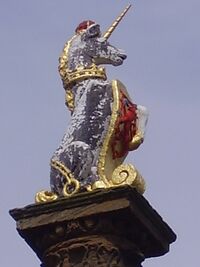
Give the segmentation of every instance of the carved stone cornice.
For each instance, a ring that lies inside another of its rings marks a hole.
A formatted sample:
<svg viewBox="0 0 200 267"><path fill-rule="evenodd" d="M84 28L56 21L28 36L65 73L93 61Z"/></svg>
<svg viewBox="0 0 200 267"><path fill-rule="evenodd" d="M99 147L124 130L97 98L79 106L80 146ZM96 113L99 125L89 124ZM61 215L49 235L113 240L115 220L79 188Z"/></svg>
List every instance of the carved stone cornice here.
<svg viewBox="0 0 200 267"><path fill-rule="evenodd" d="M144 258L160 256L168 252L170 243L174 242L176 238L175 234L150 205L135 189L128 187L124 187L111 190L98 191L76 195L70 198L62 198L56 201L48 203L31 205L21 209L15 209L10 211L11 216L17 221L17 229L20 234L39 257L45 267L61 267L100 266L139 267Z"/></svg>

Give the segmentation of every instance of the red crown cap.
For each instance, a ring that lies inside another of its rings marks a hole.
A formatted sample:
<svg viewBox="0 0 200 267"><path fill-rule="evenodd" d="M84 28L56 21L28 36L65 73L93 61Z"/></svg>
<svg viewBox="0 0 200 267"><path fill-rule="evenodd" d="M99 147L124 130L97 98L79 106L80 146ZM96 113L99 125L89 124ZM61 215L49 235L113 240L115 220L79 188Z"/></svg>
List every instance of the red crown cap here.
<svg viewBox="0 0 200 267"><path fill-rule="evenodd" d="M85 30L90 26L93 24L95 24L95 22L90 20L86 20L86 21L81 22L78 26L75 31L76 33L80 33L81 31Z"/></svg>

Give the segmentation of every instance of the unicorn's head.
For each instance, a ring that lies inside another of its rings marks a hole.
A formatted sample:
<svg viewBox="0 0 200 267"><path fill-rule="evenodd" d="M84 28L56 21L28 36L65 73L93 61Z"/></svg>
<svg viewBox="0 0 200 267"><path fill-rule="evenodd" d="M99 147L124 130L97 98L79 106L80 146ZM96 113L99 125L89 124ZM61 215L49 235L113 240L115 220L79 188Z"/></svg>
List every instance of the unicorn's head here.
<svg viewBox="0 0 200 267"><path fill-rule="evenodd" d="M111 45L109 43L105 37L101 37L100 26L92 21L85 21L78 25L76 30L76 34L72 40L70 46L68 56L68 69L73 71L74 70L81 67L85 68L89 67L93 64L97 65L104 64L111 64L115 66L121 65L126 57L125 52L120 49L118 49Z"/></svg>
<svg viewBox="0 0 200 267"><path fill-rule="evenodd" d="M121 20L132 5L128 5L125 9L117 19L116 19L103 36L101 35L100 26L94 22L89 20L81 22L76 29L76 33L65 45L62 53L59 59L59 70L63 83L65 89L67 89L70 85L76 81L84 79L87 77L93 77L106 79L106 75L104 69L96 67L101 64L111 64L115 66L121 65L126 58L126 54L123 50L115 48L115 47L109 44L108 39Z"/></svg>

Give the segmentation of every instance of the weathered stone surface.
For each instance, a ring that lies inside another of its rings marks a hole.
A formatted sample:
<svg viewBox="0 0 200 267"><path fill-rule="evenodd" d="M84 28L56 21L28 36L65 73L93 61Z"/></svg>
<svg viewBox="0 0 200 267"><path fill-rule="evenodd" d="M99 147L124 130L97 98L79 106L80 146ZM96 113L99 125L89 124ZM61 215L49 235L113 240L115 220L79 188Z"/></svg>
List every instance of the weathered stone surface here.
<svg viewBox="0 0 200 267"><path fill-rule="evenodd" d="M111 190L96 191L91 193L83 193L67 199L63 198L50 203L29 205L24 208L11 210L10 213L17 223L17 229L19 233L36 253L42 262L42 267L51 267L106 266L113 266L118 267L141 266L141 262L146 258L160 256L168 252L170 243L174 242L176 238L175 234L150 205L143 196L137 193L137 191L129 187L124 187Z"/></svg>

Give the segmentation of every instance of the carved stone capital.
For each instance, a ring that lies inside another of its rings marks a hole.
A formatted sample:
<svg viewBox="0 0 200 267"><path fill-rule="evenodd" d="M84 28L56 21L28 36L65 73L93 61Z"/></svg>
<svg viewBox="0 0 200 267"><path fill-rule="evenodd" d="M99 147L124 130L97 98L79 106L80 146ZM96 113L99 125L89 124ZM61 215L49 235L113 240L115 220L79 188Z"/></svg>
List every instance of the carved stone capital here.
<svg viewBox="0 0 200 267"><path fill-rule="evenodd" d="M105 267L110 266L117 267L133 266L134 262L135 266L141 266L140 263L144 258L139 252L137 254L135 249L131 248L130 244L122 244L122 240L116 243L115 238L110 237L90 236L78 238L67 241L62 242L52 247L45 252L44 257L44 262L42 266L49 267L83 267L95 267L93 266Z"/></svg>

